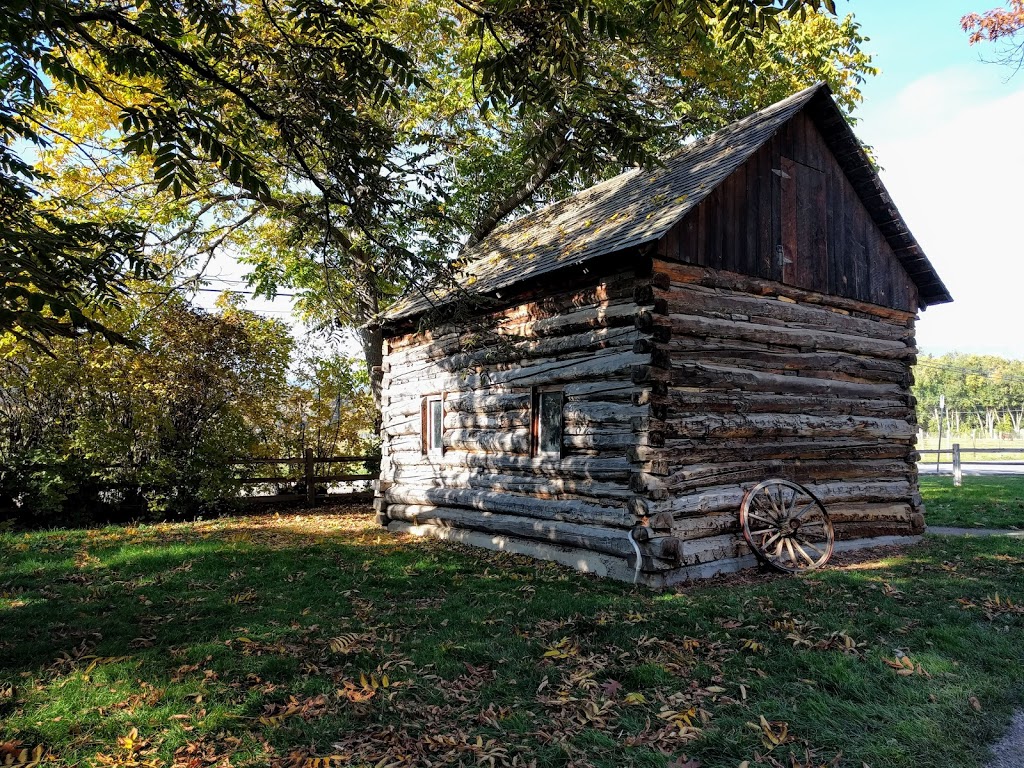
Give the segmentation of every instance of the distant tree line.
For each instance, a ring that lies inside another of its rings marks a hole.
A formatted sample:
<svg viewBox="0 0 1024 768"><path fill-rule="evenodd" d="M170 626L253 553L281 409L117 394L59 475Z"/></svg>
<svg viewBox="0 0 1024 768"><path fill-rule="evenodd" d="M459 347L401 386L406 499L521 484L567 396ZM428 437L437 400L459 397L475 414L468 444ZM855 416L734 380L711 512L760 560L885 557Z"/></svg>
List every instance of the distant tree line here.
<svg viewBox="0 0 1024 768"><path fill-rule="evenodd" d="M916 397L919 427L926 433L937 433L941 420L943 434L962 435L989 438L1024 436L1024 361L1010 360L995 356L952 353L940 356L921 356L914 371L915 381L913 392ZM943 396L945 409L940 407Z"/></svg>

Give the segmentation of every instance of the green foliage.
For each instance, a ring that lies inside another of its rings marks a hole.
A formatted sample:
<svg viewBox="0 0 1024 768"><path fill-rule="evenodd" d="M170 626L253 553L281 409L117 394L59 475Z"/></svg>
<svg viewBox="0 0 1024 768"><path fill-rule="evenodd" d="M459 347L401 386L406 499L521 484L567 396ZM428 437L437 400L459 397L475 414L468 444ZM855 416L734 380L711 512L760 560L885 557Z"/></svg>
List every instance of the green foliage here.
<svg viewBox="0 0 1024 768"><path fill-rule="evenodd" d="M17 1L0 23L0 38L11 55L6 76L21 95L0 107L9 167L81 219L127 230L132 219L143 225L149 255L170 269L199 263L209 254L236 246L254 264L253 285L268 296L284 285L300 289L304 314L324 326L365 326L396 293L449 277L451 257L469 237L477 240L519 210L564 195L633 163L650 164L659 152L817 79L827 79L848 109L859 99L855 82L873 71L853 21L838 22L826 0L725 0L612 3L572 0L383 3L372 0L294 0L214 6L198 0L172 0L98 7L80 0ZM42 154L33 168L9 149L14 137L33 142ZM370 365L380 340L366 327L360 331Z"/></svg>
<svg viewBox="0 0 1024 768"><path fill-rule="evenodd" d="M3 97L0 103L0 276L0 332L12 332L35 345L52 337L72 337L84 332L100 332L115 340L119 336L103 324L96 310L116 305L124 289L125 272L147 277L153 271L142 255L140 231L128 221L112 224L66 216L61 201L40 195L36 186L47 179L45 174L25 159L25 146L40 150L46 142L38 128L49 112L47 78L62 79L77 90L88 90L92 85L67 68L65 58L32 27L32 18L52 24L57 20L37 3L13 3L0 17L0 81Z"/></svg>
<svg viewBox="0 0 1024 768"><path fill-rule="evenodd" d="M0 75L4 97L0 104L0 186L5 204L0 207L0 247L11 287L0 298L0 330L14 329L26 337L66 335L105 327L89 308L94 304L117 305L125 269L143 272L141 227L133 225L134 215L102 226L97 211L81 221L61 215L65 206L78 207L76 198L48 195L48 177L20 154L26 144L41 152L59 136L85 149L92 138L102 138L89 160L106 157L112 140L116 153L148 157L155 195L165 191L176 197L207 184L210 170L217 170L225 185L258 202L270 199L266 165L301 168L300 177L321 191L328 200L364 216L364 200L382 200L387 190L379 173L381 152L390 146L385 131L361 107L397 101L400 90L416 84L409 56L372 30L381 5L359 0L293 0L283 3L210 4L202 0L164 0L135 4L99 4L74 0L14 0L0 16ZM62 92L84 102L98 101L116 108L116 133L83 137L53 130L61 115L55 95Z"/></svg>
<svg viewBox="0 0 1024 768"><path fill-rule="evenodd" d="M3 339L0 396L0 516L59 522L115 514L140 516L193 514L237 493L230 459L255 451L277 427L275 405L286 393L286 374L292 343L284 326L226 305L215 315L193 309L178 296L141 293L118 313L115 329L132 343L118 346L98 337L54 340L47 353L10 335Z"/></svg>
<svg viewBox="0 0 1024 768"><path fill-rule="evenodd" d="M293 368L291 389L284 404L279 443L289 455L299 455L308 447L312 447L318 456L373 454L380 451L376 425L376 410L364 361L337 352L326 353L311 349L300 352Z"/></svg>
<svg viewBox="0 0 1024 768"><path fill-rule="evenodd" d="M973 430L992 439L1000 433L1011 432L1020 435L1024 429L1024 361L1010 360L994 356L951 353L940 356L925 355L920 357L914 371L915 384L912 391L917 400L918 422L925 431L938 431L940 397L944 396L946 411L944 433L962 434Z"/></svg>
<svg viewBox="0 0 1024 768"><path fill-rule="evenodd" d="M58 201L36 199L29 187L7 171L31 172L0 146L0 332L10 332L36 346L53 337L73 337L84 332L100 332L111 340L124 340L102 322L102 312L115 306L125 291L125 278L128 274L138 278L150 277L155 270L142 256L140 234L134 227L91 221L78 221L65 216ZM0 82L6 76L0 64ZM0 112L0 129L5 117Z"/></svg>
<svg viewBox="0 0 1024 768"><path fill-rule="evenodd" d="M636 6L615 4L600 12L591 7L587 14L615 15L614 33L577 32L567 17L561 29L572 42L536 41L538 6L529 5L493 23L493 32L482 37L474 52L474 70L425 95L433 115L451 114L454 119L433 125L460 151L451 156L451 193L445 209L477 241L515 212L564 196L631 165L655 165L657 156L818 81L827 81L848 114L860 101L859 83L877 72L861 46L865 40L852 16L842 20L810 10L796 17L773 17L770 25L762 19L741 36L748 45L735 46L726 23L711 12L698 23L685 12L680 18L638 13ZM519 83L525 75L527 58L535 53L551 63L531 76L538 82L508 96L514 105L492 96L474 107L490 81L477 70L485 66L497 77ZM566 64L543 46L556 46L567 55ZM725 15L746 4L734 3L720 8Z"/></svg>

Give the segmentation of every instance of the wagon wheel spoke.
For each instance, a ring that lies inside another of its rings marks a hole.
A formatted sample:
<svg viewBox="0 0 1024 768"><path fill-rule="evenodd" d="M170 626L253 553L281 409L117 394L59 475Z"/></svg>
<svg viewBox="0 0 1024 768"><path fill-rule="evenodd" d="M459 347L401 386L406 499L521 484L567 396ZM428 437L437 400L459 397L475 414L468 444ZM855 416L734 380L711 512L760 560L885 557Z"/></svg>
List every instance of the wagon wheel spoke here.
<svg viewBox="0 0 1024 768"><path fill-rule="evenodd" d="M810 510L816 507L817 502L813 499L801 508L802 509L791 517L794 519L800 519Z"/></svg>
<svg viewBox="0 0 1024 768"><path fill-rule="evenodd" d="M794 551L793 542L791 537L786 537L784 540L786 547L787 552L790 560L794 565L798 565L797 559Z"/></svg>
<svg viewBox="0 0 1024 768"><path fill-rule="evenodd" d="M798 539L795 536L793 539L793 545L800 554L807 562L809 566L813 566L816 562L814 558L811 557L801 545Z"/></svg>
<svg viewBox="0 0 1024 768"><path fill-rule="evenodd" d="M781 520L785 518L784 506L781 502L781 498L766 488L765 491L765 495L777 519Z"/></svg>
<svg viewBox="0 0 1024 768"><path fill-rule="evenodd" d="M744 538L754 554L769 565L784 572L795 573L820 567L830 559L834 545L834 532L826 510L815 495L802 486L788 480L774 479L760 482L745 494L740 511L740 521Z"/></svg>
<svg viewBox="0 0 1024 768"><path fill-rule="evenodd" d="M805 538L799 538L800 543L816 551L820 557L825 554L823 550L819 548L816 544L810 541Z"/></svg>
<svg viewBox="0 0 1024 768"><path fill-rule="evenodd" d="M794 490L791 495L789 503L786 510L787 518L791 519L794 517L793 512L797 505L800 495L798 491Z"/></svg>
<svg viewBox="0 0 1024 768"><path fill-rule="evenodd" d="M773 555L773 557L777 559L781 557L785 541L784 539L780 538L779 542Z"/></svg>
<svg viewBox="0 0 1024 768"><path fill-rule="evenodd" d="M748 517L773 525L778 525L778 520L773 518L762 515L752 511L748 513Z"/></svg>

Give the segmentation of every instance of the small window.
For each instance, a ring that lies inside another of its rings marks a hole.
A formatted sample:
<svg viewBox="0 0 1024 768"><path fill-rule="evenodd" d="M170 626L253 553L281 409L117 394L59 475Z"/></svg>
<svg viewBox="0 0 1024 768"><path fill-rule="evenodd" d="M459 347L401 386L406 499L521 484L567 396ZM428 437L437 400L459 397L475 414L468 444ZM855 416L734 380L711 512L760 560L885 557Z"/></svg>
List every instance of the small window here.
<svg viewBox="0 0 1024 768"><path fill-rule="evenodd" d="M542 391L535 392L533 415L534 456L560 458L561 452L563 429L563 406L564 396L562 391Z"/></svg>
<svg viewBox="0 0 1024 768"><path fill-rule="evenodd" d="M422 426L423 440L423 453L429 455L440 455L443 451L443 403L441 397L428 397L423 400Z"/></svg>

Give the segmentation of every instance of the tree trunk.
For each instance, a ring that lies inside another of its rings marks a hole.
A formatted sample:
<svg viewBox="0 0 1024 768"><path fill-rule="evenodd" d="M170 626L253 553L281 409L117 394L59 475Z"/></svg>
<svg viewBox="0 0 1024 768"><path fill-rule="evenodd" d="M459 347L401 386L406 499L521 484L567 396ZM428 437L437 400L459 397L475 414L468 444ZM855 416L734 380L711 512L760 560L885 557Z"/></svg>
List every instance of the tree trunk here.
<svg viewBox="0 0 1024 768"><path fill-rule="evenodd" d="M1010 417L1013 431L1015 436L1019 437L1022 430L1022 420L1024 420L1024 410L1017 411L1019 410L1008 409L1008 413Z"/></svg>
<svg viewBox="0 0 1024 768"><path fill-rule="evenodd" d="M380 324L372 323L361 327L358 332L370 379L371 389L378 411L381 405L382 355L383 332Z"/></svg>
<svg viewBox="0 0 1024 768"><path fill-rule="evenodd" d="M380 423L382 384L383 342L383 333L378 316L380 309L381 294L371 258L359 246L355 246L349 251L355 263L355 318L376 409L376 427L379 432Z"/></svg>

